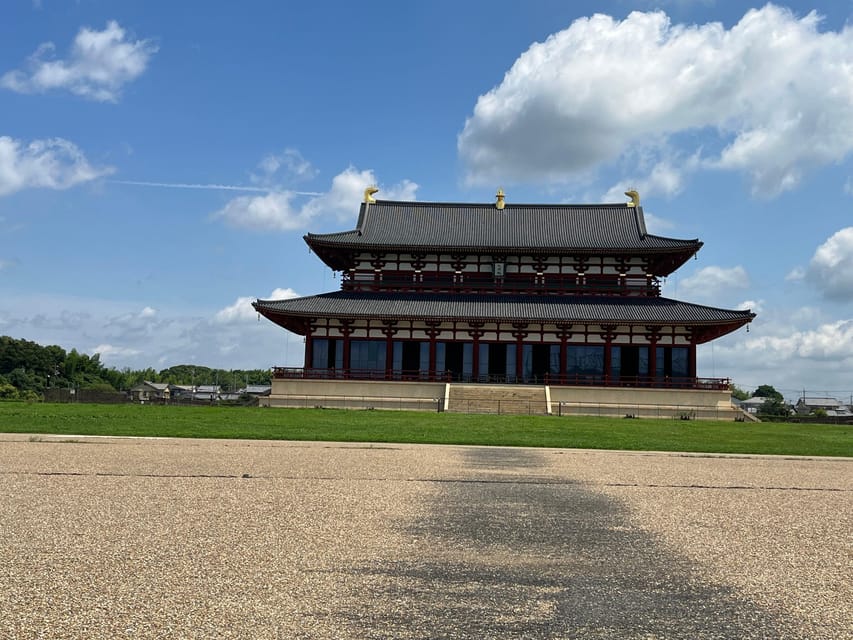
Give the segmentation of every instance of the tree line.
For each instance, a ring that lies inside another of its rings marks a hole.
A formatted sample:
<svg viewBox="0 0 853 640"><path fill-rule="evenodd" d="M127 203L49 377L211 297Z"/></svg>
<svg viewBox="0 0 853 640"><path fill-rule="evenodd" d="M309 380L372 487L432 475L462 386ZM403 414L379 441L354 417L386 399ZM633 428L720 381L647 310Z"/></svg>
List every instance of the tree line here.
<svg viewBox="0 0 853 640"><path fill-rule="evenodd" d="M228 390L236 390L252 384L270 384L270 371L265 369L239 370L225 370L196 365L178 365L157 371L152 368L137 370L127 368L119 369L104 366L98 353L91 356L73 349L69 352L57 345L43 346L30 341L0 335L0 399L14 399L35 400L40 398L45 389L54 387L98 390L103 391L126 391L143 381L187 385L219 385Z"/></svg>
<svg viewBox="0 0 853 640"><path fill-rule="evenodd" d="M732 385L732 396L739 400L746 400L751 397L765 398L764 402L758 410L758 414L770 417L779 417L788 416L790 412L789 407L785 404L783 395L772 386L764 384L759 386L750 394L734 385Z"/></svg>

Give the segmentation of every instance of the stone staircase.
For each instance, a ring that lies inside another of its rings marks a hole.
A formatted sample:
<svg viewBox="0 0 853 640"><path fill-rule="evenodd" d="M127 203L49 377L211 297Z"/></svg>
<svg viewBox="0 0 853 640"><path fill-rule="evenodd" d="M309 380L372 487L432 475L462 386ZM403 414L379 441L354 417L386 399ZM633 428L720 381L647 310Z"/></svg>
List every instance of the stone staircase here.
<svg viewBox="0 0 853 640"><path fill-rule="evenodd" d="M450 384L447 411L463 413L494 414L510 414L543 415L548 413L548 400L545 387L529 385Z"/></svg>

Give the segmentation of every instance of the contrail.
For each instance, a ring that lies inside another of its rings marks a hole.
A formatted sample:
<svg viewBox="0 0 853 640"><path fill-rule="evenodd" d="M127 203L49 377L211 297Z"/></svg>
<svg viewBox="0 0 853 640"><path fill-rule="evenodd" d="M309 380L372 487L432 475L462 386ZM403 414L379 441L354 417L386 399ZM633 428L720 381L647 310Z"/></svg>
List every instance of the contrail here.
<svg viewBox="0 0 853 640"><path fill-rule="evenodd" d="M214 184L171 183L141 181L121 180L108 180L109 183L137 186L188 189L219 190L251 192L264 193L269 193L277 190L273 189L249 186ZM285 190L297 195L314 196L321 196L326 194L319 192L295 191Z"/></svg>

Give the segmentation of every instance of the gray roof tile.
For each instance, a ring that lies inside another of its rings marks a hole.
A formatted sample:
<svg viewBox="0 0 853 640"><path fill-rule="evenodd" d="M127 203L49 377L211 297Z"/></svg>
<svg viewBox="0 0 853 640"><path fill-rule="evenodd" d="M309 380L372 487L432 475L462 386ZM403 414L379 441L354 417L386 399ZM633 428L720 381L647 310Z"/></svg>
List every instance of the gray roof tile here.
<svg viewBox="0 0 853 640"><path fill-rule="evenodd" d="M493 295L374 293L340 291L313 296L283 300L259 300L253 305L264 316L314 317L383 318L406 319L410 318L437 319L470 318L507 321L514 320L557 322L638 324L663 325L673 324L694 325L745 324L755 316L749 311L729 310L693 304L660 297L646 298L595 296L537 296Z"/></svg>
<svg viewBox="0 0 853 640"><path fill-rule="evenodd" d="M529 250L565 253L601 250L616 252L649 253L695 251L703 244L697 240L682 240L647 234L642 208L618 204L574 205L507 204L503 210L497 210L493 204L466 204L386 201L380 200L370 205L362 204L356 230L325 234L307 234L304 239L313 247L332 246L363 249L382 247L464 249L491 248L498 250Z"/></svg>

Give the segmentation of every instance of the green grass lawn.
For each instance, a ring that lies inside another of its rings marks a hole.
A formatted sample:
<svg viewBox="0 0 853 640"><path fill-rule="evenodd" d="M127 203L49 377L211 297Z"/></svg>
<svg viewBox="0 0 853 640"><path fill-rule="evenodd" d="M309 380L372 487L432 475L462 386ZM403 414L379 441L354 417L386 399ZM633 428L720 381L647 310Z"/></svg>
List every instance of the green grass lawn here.
<svg viewBox="0 0 853 640"><path fill-rule="evenodd" d="M629 419L588 417L506 416L390 411L256 408L24 403L0 403L0 432L79 435L100 435L303 440L495 445L574 448L832 456L853 456L853 427L810 424L747 423L711 421L685 421L666 419Z"/></svg>

